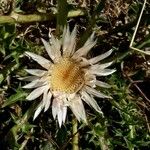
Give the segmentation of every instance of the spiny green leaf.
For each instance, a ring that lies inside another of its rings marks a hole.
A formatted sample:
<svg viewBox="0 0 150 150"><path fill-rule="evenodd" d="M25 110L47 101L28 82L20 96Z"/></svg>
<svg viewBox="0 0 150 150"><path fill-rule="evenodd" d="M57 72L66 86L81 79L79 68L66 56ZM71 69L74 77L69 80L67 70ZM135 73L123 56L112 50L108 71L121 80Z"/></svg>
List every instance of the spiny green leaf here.
<svg viewBox="0 0 150 150"><path fill-rule="evenodd" d="M20 89L21 90L17 90L17 93L13 95L12 95L6 100L2 106L3 109L5 107L11 105L17 102L17 101L24 100L27 95L28 94L24 91Z"/></svg>

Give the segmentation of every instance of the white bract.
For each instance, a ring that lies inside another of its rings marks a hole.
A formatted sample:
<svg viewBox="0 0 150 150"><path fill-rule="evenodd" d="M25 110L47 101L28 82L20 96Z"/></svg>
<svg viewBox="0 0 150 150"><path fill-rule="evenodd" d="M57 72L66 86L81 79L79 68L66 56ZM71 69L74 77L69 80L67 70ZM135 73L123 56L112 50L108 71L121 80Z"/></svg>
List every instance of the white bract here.
<svg viewBox="0 0 150 150"><path fill-rule="evenodd" d="M33 88L34 90L27 96L26 100L34 100L42 95L43 97L36 110L34 115L34 119L39 115L42 110L47 111L51 104L52 107L52 112L54 119L57 118L60 127L65 122L67 111L68 106L72 111L78 120L79 121L81 120L85 122L87 121L83 101L93 108L98 112L101 113L101 110L97 103L94 99L95 96L101 98L112 98L108 96L95 89L97 85L98 87L108 88L111 86L103 82L96 79L97 76L106 76L112 74L116 69L106 69L113 63L111 62L103 64L99 62L109 56L112 52L112 49L103 54L93 58L87 59L87 55L91 48L95 46L96 42L94 39L94 34L92 34L83 46L76 51L76 33L77 31L76 26L70 34L69 27L65 28L61 39L59 40L52 35L51 36L51 44L43 39L41 39L47 52L50 58L49 60L38 55L30 52L26 52L25 54L30 57L43 67L43 70L37 69L26 69L27 72L33 76L26 77L24 81L31 81L30 83L24 86L24 88Z"/></svg>

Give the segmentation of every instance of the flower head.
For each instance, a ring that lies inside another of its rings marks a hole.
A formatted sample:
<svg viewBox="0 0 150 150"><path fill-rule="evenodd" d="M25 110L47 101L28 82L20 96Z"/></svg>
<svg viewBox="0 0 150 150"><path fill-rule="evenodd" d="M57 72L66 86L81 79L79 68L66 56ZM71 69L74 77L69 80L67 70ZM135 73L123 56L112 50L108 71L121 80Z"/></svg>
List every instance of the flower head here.
<svg viewBox="0 0 150 150"><path fill-rule="evenodd" d="M27 72L33 76L26 77L26 81L31 81L30 83L24 86L24 88L34 88L34 90L27 96L26 100L33 100L37 98L43 94L43 97L36 110L34 115L34 119L39 115L42 110L47 111L51 104L52 107L52 112L54 119L57 118L60 127L65 121L67 112L67 107L69 107L72 111L78 120L78 121L82 120L86 122L86 115L83 103L83 101L96 110L96 111L101 113L101 110L97 103L94 99L95 96L101 98L111 98L106 95L95 89L97 85L98 86L106 88L110 87L108 84L103 82L96 79L97 76L106 76L111 74L116 71L113 69L105 69L112 64L112 62L101 64L99 62L109 56L113 52L111 50L101 55L88 59L86 57L89 51L95 46L96 42L94 39L94 34L92 34L83 46L76 51L76 31L77 33L76 26L70 34L69 27L66 27L63 32L62 39L59 40L52 35L51 36L51 43L47 42L42 38L42 41L48 54L50 58L49 60L42 57L36 54L29 52L25 53L43 67L43 70L37 69L26 69Z"/></svg>

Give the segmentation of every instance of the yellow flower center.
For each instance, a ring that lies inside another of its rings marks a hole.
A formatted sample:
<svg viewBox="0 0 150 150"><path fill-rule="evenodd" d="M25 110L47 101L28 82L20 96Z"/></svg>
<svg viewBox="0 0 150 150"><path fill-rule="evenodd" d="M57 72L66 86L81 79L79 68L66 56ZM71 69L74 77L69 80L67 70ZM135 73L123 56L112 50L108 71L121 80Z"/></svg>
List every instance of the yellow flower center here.
<svg viewBox="0 0 150 150"><path fill-rule="evenodd" d="M54 91L58 91L68 93L70 94L78 91L79 90L80 90L84 83L84 76L83 72L78 63L77 63L73 60L69 58L64 58L60 60L59 63L54 64L53 69L52 67L51 82L52 88Z"/></svg>

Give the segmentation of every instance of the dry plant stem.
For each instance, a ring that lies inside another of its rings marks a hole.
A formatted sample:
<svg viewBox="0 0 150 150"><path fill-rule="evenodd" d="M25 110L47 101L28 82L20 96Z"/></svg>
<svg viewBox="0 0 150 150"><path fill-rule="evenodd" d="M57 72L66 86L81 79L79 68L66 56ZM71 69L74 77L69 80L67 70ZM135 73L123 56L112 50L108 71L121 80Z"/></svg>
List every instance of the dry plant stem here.
<svg viewBox="0 0 150 150"><path fill-rule="evenodd" d="M26 138L22 143L20 148L18 149L20 150L24 150L25 147L27 143L30 138L31 137L26 137Z"/></svg>
<svg viewBox="0 0 150 150"><path fill-rule="evenodd" d="M138 20L137 23L136 28L135 26L135 31L134 32L131 40L130 45L129 47L134 50L147 55L150 55L150 52L146 52L137 48L133 47L134 40L139 26L141 19L141 18L143 14L143 12L145 8L147 0L144 0L143 6Z"/></svg>
<svg viewBox="0 0 150 150"><path fill-rule="evenodd" d="M128 79L131 80L129 81L133 83L133 84L137 89L145 100L147 100L150 104L150 101L147 97L137 85L138 84L134 83L135 82L130 78L128 76Z"/></svg>
<svg viewBox="0 0 150 150"><path fill-rule="evenodd" d="M122 67L123 74L128 78L128 79L131 83L131 85L132 83L135 87L140 93L143 98L150 103L150 99L147 98L147 97L139 87L138 88L137 82L135 82L127 75L123 69Z"/></svg>
<svg viewBox="0 0 150 150"><path fill-rule="evenodd" d="M108 145L106 143L106 139L104 137L100 137L99 139L101 150L109 150Z"/></svg>
<svg viewBox="0 0 150 150"><path fill-rule="evenodd" d="M64 142L66 143L61 147L61 150L66 150L67 145L68 145L75 135L78 134L78 133L81 128L78 128L77 132L71 135L71 137L66 141L68 142Z"/></svg>
<svg viewBox="0 0 150 150"><path fill-rule="evenodd" d="M47 132L42 128L46 137L50 143L54 144L58 149L60 149L58 145Z"/></svg>
<svg viewBox="0 0 150 150"><path fill-rule="evenodd" d="M13 24L17 23L21 23L24 24L22 23L38 22L48 21L53 20L56 16L55 14L45 13L30 14L26 15L20 14L13 12L8 16L0 16L0 24L10 23ZM74 10L73 12L73 10L68 12L68 16L66 17L70 18L74 17L83 16L85 14L84 11L83 11L79 9L78 10Z"/></svg>
<svg viewBox="0 0 150 150"><path fill-rule="evenodd" d="M76 132L78 132L77 125L78 127L78 122L75 116L73 116L72 121L72 134L74 135L72 139L72 150L79 150L78 142L79 140L79 134Z"/></svg>
<svg viewBox="0 0 150 150"><path fill-rule="evenodd" d="M148 129L148 130L150 134L150 123L149 123L147 115L145 113L145 118Z"/></svg>

